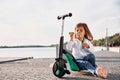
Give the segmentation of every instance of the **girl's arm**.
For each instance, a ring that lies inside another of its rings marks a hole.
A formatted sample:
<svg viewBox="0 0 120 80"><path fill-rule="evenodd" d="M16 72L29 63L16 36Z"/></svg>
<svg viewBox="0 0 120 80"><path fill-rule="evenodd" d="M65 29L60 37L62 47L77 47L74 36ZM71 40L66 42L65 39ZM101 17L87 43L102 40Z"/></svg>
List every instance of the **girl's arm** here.
<svg viewBox="0 0 120 80"><path fill-rule="evenodd" d="M89 40L88 42L89 46L88 50L92 52L94 52L94 48L93 45Z"/></svg>
<svg viewBox="0 0 120 80"><path fill-rule="evenodd" d="M86 47L90 52L94 52L94 48L92 44L89 40L87 40L86 38L85 43L84 42L82 46Z"/></svg>
<svg viewBox="0 0 120 80"><path fill-rule="evenodd" d="M66 44L66 48L67 50L72 52L73 47L74 45L74 41L69 41L67 45Z"/></svg>
<svg viewBox="0 0 120 80"><path fill-rule="evenodd" d="M74 32L69 32L70 38L70 40L66 46L67 50L72 51L72 49L74 45L73 36L74 36Z"/></svg>

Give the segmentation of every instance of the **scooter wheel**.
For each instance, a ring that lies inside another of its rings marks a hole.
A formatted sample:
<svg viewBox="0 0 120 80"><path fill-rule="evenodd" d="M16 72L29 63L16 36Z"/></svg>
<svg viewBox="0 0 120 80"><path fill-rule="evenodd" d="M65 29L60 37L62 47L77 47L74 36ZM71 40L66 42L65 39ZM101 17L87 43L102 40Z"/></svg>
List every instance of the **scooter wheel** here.
<svg viewBox="0 0 120 80"><path fill-rule="evenodd" d="M56 61L53 66L53 74L57 77L61 78L62 77L65 75L66 67L65 63L59 62L60 61Z"/></svg>

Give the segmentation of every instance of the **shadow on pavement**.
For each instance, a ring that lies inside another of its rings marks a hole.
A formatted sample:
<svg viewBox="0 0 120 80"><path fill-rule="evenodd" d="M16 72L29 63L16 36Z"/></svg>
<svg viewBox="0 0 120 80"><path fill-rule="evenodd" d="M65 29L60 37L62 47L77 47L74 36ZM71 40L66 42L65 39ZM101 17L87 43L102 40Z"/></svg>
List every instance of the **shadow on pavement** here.
<svg viewBox="0 0 120 80"><path fill-rule="evenodd" d="M61 79L70 80L91 80L89 79L83 78L75 77L64 77Z"/></svg>
<svg viewBox="0 0 120 80"><path fill-rule="evenodd" d="M108 75L108 80L120 80L120 74L116 74L110 73Z"/></svg>

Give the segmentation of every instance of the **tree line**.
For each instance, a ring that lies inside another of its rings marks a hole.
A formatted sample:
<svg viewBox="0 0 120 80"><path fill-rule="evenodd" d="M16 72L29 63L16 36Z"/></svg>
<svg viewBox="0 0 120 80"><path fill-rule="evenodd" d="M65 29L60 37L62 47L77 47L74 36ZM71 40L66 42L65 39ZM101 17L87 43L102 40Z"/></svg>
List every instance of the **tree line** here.
<svg viewBox="0 0 120 80"><path fill-rule="evenodd" d="M107 37L108 38L103 38L98 40L94 40L93 43L94 46L106 46L106 44L111 47L115 47L120 46L120 33L116 33L115 35Z"/></svg>

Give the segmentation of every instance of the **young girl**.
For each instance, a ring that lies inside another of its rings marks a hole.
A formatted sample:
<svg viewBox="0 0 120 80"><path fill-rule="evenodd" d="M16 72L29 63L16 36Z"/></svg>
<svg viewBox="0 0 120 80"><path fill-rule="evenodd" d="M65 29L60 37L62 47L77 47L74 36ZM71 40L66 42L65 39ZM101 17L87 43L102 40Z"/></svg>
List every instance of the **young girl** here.
<svg viewBox="0 0 120 80"><path fill-rule="evenodd" d="M70 38L70 40L67 45L67 49L71 51L72 51L72 53L74 57L79 64L79 67L83 69L86 69L94 75L95 75L99 76L103 78L107 78L107 74L108 75L106 71L101 67L96 67L95 62L95 57L93 53L92 55L93 51L93 44L92 46L91 42L93 39L93 37L89 29L85 23L80 23L78 24L77 24L75 28L75 32L69 32Z"/></svg>

